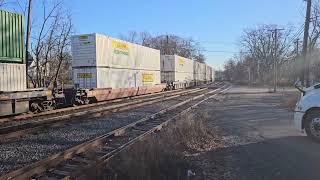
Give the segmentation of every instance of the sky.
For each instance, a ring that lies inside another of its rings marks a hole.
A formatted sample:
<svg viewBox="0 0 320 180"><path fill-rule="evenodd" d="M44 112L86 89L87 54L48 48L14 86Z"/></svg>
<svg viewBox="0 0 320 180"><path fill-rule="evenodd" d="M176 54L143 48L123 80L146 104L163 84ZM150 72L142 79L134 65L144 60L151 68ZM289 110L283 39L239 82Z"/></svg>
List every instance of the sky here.
<svg viewBox="0 0 320 180"><path fill-rule="evenodd" d="M120 34L125 34L131 31L143 32L145 31L154 35L167 34L173 34L184 37L191 37L201 43L202 48L210 52L205 52L207 63L217 69L222 69L224 62L233 56L238 50L240 37L244 29L253 27L264 24L276 24L283 27L289 24L300 27L304 18L305 4L304 0L199 0L123 0L119 1L115 0L66 0L66 3L71 12L74 24L76 34L89 33L97 32L114 37L119 37ZM37 7L42 5L36 0L32 3L35 10L35 16L37 16Z"/></svg>

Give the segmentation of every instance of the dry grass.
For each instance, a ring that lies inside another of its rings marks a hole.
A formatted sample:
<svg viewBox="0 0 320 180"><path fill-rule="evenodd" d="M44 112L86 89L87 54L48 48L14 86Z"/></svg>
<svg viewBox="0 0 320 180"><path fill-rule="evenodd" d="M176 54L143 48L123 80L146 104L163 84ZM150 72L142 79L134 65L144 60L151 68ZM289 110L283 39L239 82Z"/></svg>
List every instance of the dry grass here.
<svg viewBox="0 0 320 180"><path fill-rule="evenodd" d="M188 114L169 126L159 133L155 134L149 138L143 141L137 143L113 159L112 161L99 176L94 177L98 179L137 180L171 180L187 179L187 169L193 169L192 165L185 159L186 152L196 152L208 150L220 143L214 138L212 132L205 126L204 117L195 117L191 114Z"/></svg>
<svg viewBox="0 0 320 180"><path fill-rule="evenodd" d="M193 114L189 114L182 119L183 120L178 121L169 128L166 131L163 135L164 136L168 136L164 139L172 140L183 148L189 151L194 151L198 152L205 151L212 149L212 148L217 146L221 143L220 142L215 136L214 132L212 132L212 129L209 129L206 124L206 120L209 119L207 114L201 114L200 116L194 117Z"/></svg>

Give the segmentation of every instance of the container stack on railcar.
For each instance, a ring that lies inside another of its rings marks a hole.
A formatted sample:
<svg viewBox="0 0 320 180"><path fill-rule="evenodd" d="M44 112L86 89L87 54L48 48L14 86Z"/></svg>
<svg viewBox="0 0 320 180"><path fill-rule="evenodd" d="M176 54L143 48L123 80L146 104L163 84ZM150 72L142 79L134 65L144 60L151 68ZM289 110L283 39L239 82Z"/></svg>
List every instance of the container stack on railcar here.
<svg viewBox="0 0 320 180"><path fill-rule="evenodd" d="M213 82L214 78L213 80L214 73L214 69L210 66L206 65L206 79L205 79L207 83L212 82Z"/></svg>
<svg viewBox="0 0 320 180"><path fill-rule="evenodd" d="M162 55L161 58L161 80L163 83L167 83L169 89L170 88L176 89L180 88L184 88L194 86L194 70L193 65L194 67L194 62L193 60L182 57L175 55Z"/></svg>
<svg viewBox="0 0 320 180"><path fill-rule="evenodd" d="M211 72L210 77L211 82L214 82L215 80L215 70L212 66L211 68Z"/></svg>
<svg viewBox="0 0 320 180"><path fill-rule="evenodd" d="M50 107L50 102L51 92L40 89L27 89L26 82L26 68L25 61L24 38L24 17L21 15L15 13L11 13L0 9L0 116L3 116L17 114L28 112L30 106L34 109L44 109ZM43 104L44 100L46 104Z"/></svg>
<svg viewBox="0 0 320 180"><path fill-rule="evenodd" d="M194 61L194 75L195 85L201 85L205 83L206 81L206 64L196 61Z"/></svg>
<svg viewBox="0 0 320 180"><path fill-rule="evenodd" d="M80 88L76 101L80 103L88 103L91 101L100 101L131 96L158 92L162 91L166 86L160 82L160 51L150 48L95 33L93 34L77 35L72 37L73 71L73 77L75 86Z"/></svg>
<svg viewBox="0 0 320 180"><path fill-rule="evenodd" d="M182 57L175 55L161 55L161 80L163 83L167 83L167 88L171 89L186 88L203 84L214 81L213 80L214 73L213 68L203 63Z"/></svg>

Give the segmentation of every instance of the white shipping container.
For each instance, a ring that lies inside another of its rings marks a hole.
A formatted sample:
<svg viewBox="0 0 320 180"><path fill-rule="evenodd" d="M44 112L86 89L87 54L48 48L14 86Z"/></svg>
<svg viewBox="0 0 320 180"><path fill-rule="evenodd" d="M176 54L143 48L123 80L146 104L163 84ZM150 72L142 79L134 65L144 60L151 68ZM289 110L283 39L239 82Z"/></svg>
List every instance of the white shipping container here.
<svg viewBox="0 0 320 180"><path fill-rule="evenodd" d="M200 73L199 66L199 62L195 61L194 64L194 79L195 81L199 81L199 71Z"/></svg>
<svg viewBox="0 0 320 180"><path fill-rule="evenodd" d="M214 68L212 68L212 72L211 77L212 82L216 81L215 80L215 72Z"/></svg>
<svg viewBox="0 0 320 180"><path fill-rule="evenodd" d="M160 71L133 70L98 67L99 68L86 67L78 68L74 69L74 84L79 87L82 88L122 88L133 87L146 86L151 85L160 84Z"/></svg>
<svg viewBox="0 0 320 180"><path fill-rule="evenodd" d="M72 36L72 51L74 59L73 60L73 67L95 66L99 67L122 68L130 69L151 70L160 70L160 51L158 50L131 43L99 34L93 34Z"/></svg>
<svg viewBox="0 0 320 180"><path fill-rule="evenodd" d="M73 74L74 83L81 88L117 88L136 87L150 85L160 84L160 51L154 49L131 43L95 33L95 34L82 35L72 36L72 44L73 62L72 64L74 73Z"/></svg>
<svg viewBox="0 0 320 180"><path fill-rule="evenodd" d="M194 61L186 58L175 55L162 55L161 58L161 77L162 77L161 81L164 82L184 82L193 81L193 70L194 72L193 65Z"/></svg>
<svg viewBox="0 0 320 180"><path fill-rule="evenodd" d="M18 64L4 63L0 63L0 91L22 91L26 90L26 68L25 64Z"/></svg>
<svg viewBox="0 0 320 180"><path fill-rule="evenodd" d="M206 65L206 79L205 77L206 81L211 81L212 75L212 68L210 66Z"/></svg>
<svg viewBox="0 0 320 180"><path fill-rule="evenodd" d="M206 75L206 64L195 61L194 66L194 77L195 81L205 81Z"/></svg>

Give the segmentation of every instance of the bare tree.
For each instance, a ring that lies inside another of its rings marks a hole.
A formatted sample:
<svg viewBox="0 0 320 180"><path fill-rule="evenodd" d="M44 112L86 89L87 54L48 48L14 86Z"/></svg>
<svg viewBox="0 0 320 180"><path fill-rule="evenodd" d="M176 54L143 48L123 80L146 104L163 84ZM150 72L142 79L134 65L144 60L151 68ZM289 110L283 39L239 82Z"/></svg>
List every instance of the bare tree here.
<svg viewBox="0 0 320 180"><path fill-rule="evenodd" d="M287 83L293 79L292 71L296 73L295 69L296 67L293 61L293 51L294 53L292 37L293 28L290 26L286 27L286 30L277 33L277 38L270 30L277 27L274 25L263 25L255 28L246 29L240 39L239 45L240 52L237 54L225 64L224 76L228 79L236 82L252 84L252 83L271 84L273 80L274 64L275 62L278 66L276 70L279 76L279 80Z"/></svg>
<svg viewBox="0 0 320 180"><path fill-rule="evenodd" d="M277 26L273 25L263 25L253 29L249 29L245 30L240 40L241 50L247 54L247 58L251 60L249 64L250 65L249 70L254 74L257 79L264 81L262 82L270 81L271 75L270 75L273 70L273 65L274 61L278 61L276 63L280 65L283 63L286 58L292 54L292 48L291 36L293 29L292 27L287 27L285 32L279 32L277 38L269 31Z"/></svg>
<svg viewBox="0 0 320 180"><path fill-rule="evenodd" d="M41 86L48 86L48 82L49 80L48 78L49 74L47 73L48 69L48 64L52 57L53 58L54 56L53 51L55 47L57 39L56 34L58 30L59 15L58 12L56 16L54 16L54 20L51 25L49 33L45 40L44 45L42 59L43 57L43 62L41 65L43 72L42 74L43 78L41 82L42 83Z"/></svg>
<svg viewBox="0 0 320 180"><path fill-rule="evenodd" d="M174 54L182 56L187 58L194 59L201 62L205 62L205 57L202 53L203 49L201 47L200 43L197 42L191 38L183 38L176 35L165 35L153 36L146 32L143 32L139 33L134 31L130 31L127 35L120 35L120 39L130 42L143 45L149 47L160 50L161 54L165 54L172 55Z"/></svg>
<svg viewBox="0 0 320 180"><path fill-rule="evenodd" d="M32 50L35 56L35 60L36 66L35 71L36 69L36 83L38 87L39 87L43 86L42 82L43 77L42 76L43 67L41 66L42 56L45 46L45 40L49 33L49 37L53 32L56 27L52 26L52 24L50 24L51 20L57 18L54 14L60 11L58 11L61 4L61 1L57 2L54 3L52 7L49 8L49 11L47 10L48 6L47 2L45 1L44 0L42 5L43 11L43 15L40 27L38 32L34 32L35 36L33 36L33 37L35 41L35 46L32 46Z"/></svg>
<svg viewBox="0 0 320 180"><path fill-rule="evenodd" d="M4 6L6 2L4 1L6 0L0 0L0 7Z"/></svg>
<svg viewBox="0 0 320 180"><path fill-rule="evenodd" d="M320 1L318 0L314 3L313 2L312 15L311 21L310 25L309 42L309 51L313 51L312 50L317 47L316 46L320 36L320 3L319 5Z"/></svg>
<svg viewBox="0 0 320 180"><path fill-rule="evenodd" d="M60 27L60 32L57 41L57 57L56 55L57 61L57 67L56 67L54 76L52 77L51 84L52 85L55 87L57 85L57 81L61 68L62 65L64 61L70 60L70 52L70 48L69 48L71 44L70 41L72 30L72 25L71 16L68 16L68 19L64 20L61 24Z"/></svg>
<svg viewBox="0 0 320 180"><path fill-rule="evenodd" d="M131 31L126 34L120 34L119 36L121 40L122 38L122 40L137 44L144 45L144 46L148 46L147 41L148 40L152 37L148 32L141 32Z"/></svg>
<svg viewBox="0 0 320 180"><path fill-rule="evenodd" d="M34 25L33 33L32 49L32 53L35 58L33 65L33 75L35 83L37 87L55 87L58 83L59 79L59 75L62 69L66 67L68 72L71 59L70 44L70 38L72 31L72 22L71 17L68 13L63 7L63 1L61 0L49 4L47 1L43 1L42 8L42 19L39 23L39 26Z"/></svg>

